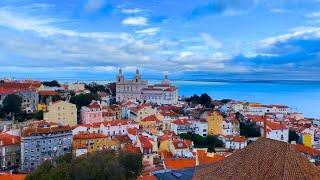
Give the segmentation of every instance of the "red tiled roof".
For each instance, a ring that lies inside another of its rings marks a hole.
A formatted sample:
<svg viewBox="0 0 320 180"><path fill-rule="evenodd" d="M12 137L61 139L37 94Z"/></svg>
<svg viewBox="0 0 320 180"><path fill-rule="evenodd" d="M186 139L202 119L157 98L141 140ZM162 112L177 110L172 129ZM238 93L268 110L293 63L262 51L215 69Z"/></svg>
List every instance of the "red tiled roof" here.
<svg viewBox="0 0 320 180"><path fill-rule="evenodd" d="M179 141L177 140L172 142L176 150L177 149L184 149L188 148L188 145L183 141Z"/></svg>
<svg viewBox="0 0 320 180"><path fill-rule="evenodd" d="M142 119L141 122L145 122L154 121L159 121L159 120L155 115L151 115L149 116L148 116Z"/></svg>
<svg viewBox="0 0 320 180"><path fill-rule="evenodd" d="M207 153L203 150L197 150L197 154L199 163L199 165L208 164L214 163L223 159L224 159L224 156L218 155L216 154L212 157L207 156Z"/></svg>
<svg viewBox="0 0 320 180"><path fill-rule="evenodd" d="M175 169L175 170L179 169L183 169L192 167L196 166L196 161L195 159L183 158L175 159L169 158L164 160L167 168L171 169Z"/></svg>
<svg viewBox="0 0 320 180"><path fill-rule="evenodd" d="M136 153L140 153L140 149L137 147L135 147L131 144L126 144L123 149L125 152Z"/></svg>
<svg viewBox="0 0 320 180"><path fill-rule="evenodd" d="M128 134L137 135L138 135L138 129L136 128L128 128L127 130Z"/></svg>
<svg viewBox="0 0 320 180"><path fill-rule="evenodd" d="M26 137L31 136L44 134L57 133L67 132L71 132L71 130L72 130L70 126L69 125L67 126L58 126L52 127L36 128L30 128L30 127L23 130L22 133L22 137Z"/></svg>
<svg viewBox="0 0 320 180"><path fill-rule="evenodd" d="M146 107L151 107L151 105L149 104L145 104L147 103L140 105L136 107L132 107L128 109L130 109L130 111L135 112L139 112L141 110Z"/></svg>
<svg viewBox="0 0 320 180"><path fill-rule="evenodd" d="M312 156L318 156L320 155L320 151L309 147L305 146L301 144L292 144L292 147L297 151L303 153L308 154Z"/></svg>
<svg viewBox="0 0 320 180"><path fill-rule="evenodd" d="M246 140L247 139L243 136L235 136L233 139L233 141L238 142L245 142Z"/></svg>
<svg viewBox="0 0 320 180"><path fill-rule="evenodd" d="M152 144L148 138L144 136L139 136L139 139L141 143L141 146L145 149L151 149L152 148Z"/></svg>
<svg viewBox="0 0 320 180"><path fill-rule="evenodd" d="M320 172L315 165L311 163L305 158L301 156L292 148L290 144L283 142L260 137L258 140L245 148L237 151L224 159L212 164L196 168L193 178L201 180L210 179L284 179L288 180L291 179L320 179Z"/></svg>
<svg viewBox="0 0 320 180"><path fill-rule="evenodd" d="M95 109L101 108L100 104L99 103L95 101L96 102L91 102L88 106L88 108Z"/></svg>
<svg viewBox="0 0 320 180"><path fill-rule="evenodd" d="M59 93L53 90L40 90L38 91L39 95L44 96L54 96L59 94Z"/></svg>
<svg viewBox="0 0 320 180"><path fill-rule="evenodd" d="M17 82L3 82L5 83L0 83L0 87L2 87L6 89L23 89L38 88L41 86L41 83L37 82L21 82L23 83Z"/></svg>
<svg viewBox="0 0 320 180"><path fill-rule="evenodd" d="M160 111L160 114L164 116L169 116L178 117L179 115L179 114L173 111L169 111L164 110Z"/></svg>
<svg viewBox="0 0 320 180"><path fill-rule="evenodd" d="M267 128L273 130L281 130L288 129L288 127L284 124L277 123L268 121L267 121L266 125L267 123Z"/></svg>
<svg viewBox="0 0 320 180"><path fill-rule="evenodd" d="M257 123L258 122L264 122L264 117L263 116L253 115L247 115L247 118L252 121Z"/></svg>
<svg viewBox="0 0 320 180"><path fill-rule="evenodd" d="M84 133L82 132L73 136L73 139L95 139L106 138L107 136L101 133L90 133L86 132Z"/></svg>
<svg viewBox="0 0 320 180"><path fill-rule="evenodd" d="M178 120L174 120L172 123L179 125L187 125L192 124L186 119L176 119Z"/></svg>
<svg viewBox="0 0 320 180"><path fill-rule="evenodd" d="M5 133L0 133L0 140L2 140L2 144L5 146L20 144L20 138L21 137L12 135Z"/></svg>
<svg viewBox="0 0 320 180"><path fill-rule="evenodd" d="M12 89L7 89L0 87L0 94L12 94L16 92L18 92Z"/></svg>
<svg viewBox="0 0 320 180"><path fill-rule="evenodd" d="M117 120L107 121L103 122L104 126L118 126L119 124L122 125L126 125L130 123L128 122L134 123L132 121L123 119L121 120Z"/></svg>
<svg viewBox="0 0 320 180"><path fill-rule="evenodd" d="M3 173L5 174L0 173L0 179L3 180L24 180L27 175L25 174L17 174Z"/></svg>
<svg viewBox="0 0 320 180"><path fill-rule="evenodd" d="M145 176L140 176L136 179L139 180L156 180L156 177L153 175L143 175Z"/></svg>

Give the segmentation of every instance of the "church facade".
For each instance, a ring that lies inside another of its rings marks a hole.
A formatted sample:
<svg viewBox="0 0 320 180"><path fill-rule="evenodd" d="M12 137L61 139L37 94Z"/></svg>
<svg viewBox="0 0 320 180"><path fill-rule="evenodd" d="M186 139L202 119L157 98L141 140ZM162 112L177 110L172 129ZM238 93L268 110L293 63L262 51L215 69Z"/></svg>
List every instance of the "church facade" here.
<svg viewBox="0 0 320 180"><path fill-rule="evenodd" d="M163 81L159 84L152 85L148 85L148 82L141 79L141 76L139 70L137 70L135 75L132 80L125 80L124 76L121 69L120 69L118 74L116 78L116 101L121 102L130 100L133 101L137 101L156 104L177 104L179 96L178 95L178 91L177 87L173 86L170 82L166 74Z"/></svg>

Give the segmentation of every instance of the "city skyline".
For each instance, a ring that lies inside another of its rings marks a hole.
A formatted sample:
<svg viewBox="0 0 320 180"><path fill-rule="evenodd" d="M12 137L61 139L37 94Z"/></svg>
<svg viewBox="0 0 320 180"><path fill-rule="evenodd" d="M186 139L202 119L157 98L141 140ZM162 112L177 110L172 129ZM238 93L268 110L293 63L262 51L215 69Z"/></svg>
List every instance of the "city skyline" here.
<svg viewBox="0 0 320 180"><path fill-rule="evenodd" d="M279 79L302 80L320 80L319 54L320 32L319 22L320 12L320 2L316 0L300 1L265 1L261 0L205 1L199 2L187 1L183 4L178 1L124 1L90 0L57 2L28 0L22 1L5 0L0 2L0 64L0 76L13 76L17 78L23 78L27 77L47 79L58 78L100 79L105 77L113 78L120 66L131 75L138 68L143 69L145 76L152 77L167 73L174 79Z"/></svg>

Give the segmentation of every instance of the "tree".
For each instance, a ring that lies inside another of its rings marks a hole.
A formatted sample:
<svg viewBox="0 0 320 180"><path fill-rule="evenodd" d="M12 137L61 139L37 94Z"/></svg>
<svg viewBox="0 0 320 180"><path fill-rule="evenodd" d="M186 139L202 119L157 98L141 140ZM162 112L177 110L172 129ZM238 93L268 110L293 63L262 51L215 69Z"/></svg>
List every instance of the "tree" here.
<svg viewBox="0 0 320 180"><path fill-rule="evenodd" d="M13 94L8 94L3 101L3 105L2 109L3 113L8 114L12 119L17 113L21 112L21 108L22 98L20 96Z"/></svg>
<svg viewBox="0 0 320 180"><path fill-rule="evenodd" d="M222 147L224 143L215 136L209 135L205 137L203 137L197 134L187 133L182 133L178 135L183 139L191 140L194 144L195 147L202 148L208 148L208 151L212 152L217 147Z"/></svg>
<svg viewBox="0 0 320 180"><path fill-rule="evenodd" d="M201 93L200 100L200 104L208 108L212 108L212 101L210 96L206 93L202 94Z"/></svg>
<svg viewBox="0 0 320 180"><path fill-rule="evenodd" d="M49 173L52 168L54 168L54 167L50 160L49 162L48 160L46 161L45 161L36 169L38 170L31 172L33 173L28 174L28 177L27 175L26 180L34 180L45 179L49 179Z"/></svg>
<svg viewBox="0 0 320 180"><path fill-rule="evenodd" d="M226 104L232 100L230 99L223 99L222 98L221 103Z"/></svg>
<svg viewBox="0 0 320 180"><path fill-rule="evenodd" d="M120 155L120 163L123 168L124 166L124 170L126 175L126 179L132 178L136 178L142 171L143 167L142 162L142 156L141 154L125 153L122 152Z"/></svg>
<svg viewBox="0 0 320 180"><path fill-rule="evenodd" d="M59 81L54 80L52 81L45 81L41 83L45 86L54 87L61 87L61 85L57 82Z"/></svg>
<svg viewBox="0 0 320 180"><path fill-rule="evenodd" d="M135 179L139 176L142 170L142 155L140 154L120 152L110 151L97 151L80 157L74 158L73 159L71 154L67 154L57 158L51 161L46 161L41 165L33 172L29 174L26 178L27 180L46 179L54 180L67 179L65 180L74 179L84 180L103 179L115 179L113 180Z"/></svg>
<svg viewBox="0 0 320 180"><path fill-rule="evenodd" d="M193 105L197 105L200 104L208 108L212 108L213 110L214 106L212 103L212 100L210 96L206 93L202 94L200 96L196 95L196 94L192 96L189 99L185 100Z"/></svg>
<svg viewBox="0 0 320 180"><path fill-rule="evenodd" d="M100 84L98 84L94 82L91 83L87 85L86 83L85 88L89 90L90 90L90 92L94 93L101 92L105 92L109 93L109 92L105 86Z"/></svg>
<svg viewBox="0 0 320 180"><path fill-rule="evenodd" d="M82 94L76 95L71 97L70 102L76 104L78 109L79 109L83 106L85 106L89 105L92 101L93 100L100 100L99 96L95 93L90 93L86 94Z"/></svg>
<svg viewBox="0 0 320 180"><path fill-rule="evenodd" d="M240 122L240 134L241 136L250 137L260 137L261 135L261 133L259 129L255 127L252 123L248 123Z"/></svg>
<svg viewBox="0 0 320 180"><path fill-rule="evenodd" d="M300 139L300 137L295 131L291 130L289 130L289 142L294 141L298 143Z"/></svg>
<svg viewBox="0 0 320 180"><path fill-rule="evenodd" d="M34 116L35 119L39 120L43 120L43 112L41 109L40 111L35 113Z"/></svg>

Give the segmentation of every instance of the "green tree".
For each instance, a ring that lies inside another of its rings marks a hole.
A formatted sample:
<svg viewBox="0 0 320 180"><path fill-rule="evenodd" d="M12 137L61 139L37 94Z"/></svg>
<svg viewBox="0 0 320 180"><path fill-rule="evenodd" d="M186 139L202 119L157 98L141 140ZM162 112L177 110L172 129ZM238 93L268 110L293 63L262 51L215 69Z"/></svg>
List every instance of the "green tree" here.
<svg viewBox="0 0 320 180"><path fill-rule="evenodd" d="M35 119L39 120L43 120L43 112L41 109L40 111L35 113L34 116Z"/></svg>
<svg viewBox="0 0 320 180"><path fill-rule="evenodd" d="M259 129L252 124L253 123L248 123L240 122L240 134L241 136L250 137L260 137L261 135L260 129Z"/></svg>
<svg viewBox="0 0 320 180"><path fill-rule="evenodd" d="M142 170L142 155L138 154L110 151L100 151L92 153L80 157L74 158L73 159L71 154L66 154L51 161L46 161L41 165L33 172L29 174L26 178L28 180L36 180L40 179L49 180L58 180L63 179L67 180L71 179L84 180L107 179L117 180L132 179L136 179L140 174Z"/></svg>
<svg viewBox="0 0 320 180"><path fill-rule="evenodd" d="M18 113L21 112L21 108L22 98L20 96L13 94L8 94L3 101L3 104L2 109L3 113L7 114L8 115L12 118Z"/></svg>
<svg viewBox="0 0 320 180"><path fill-rule="evenodd" d="M294 130L289 130L289 142L294 141L298 143L299 143L300 137Z"/></svg>
<svg viewBox="0 0 320 180"><path fill-rule="evenodd" d="M61 85L57 82L59 81L54 80L52 81L45 81L41 83L45 86L54 87L61 87Z"/></svg>
<svg viewBox="0 0 320 180"><path fill-rule="evenodd" d="M98 84L94 82L93 82L89 84L84 85L86 86L84 87L89 90L91 90L89 91L93 93L102 92L109 92L106 87L106 86L99 84Z"/></svg>
<svg viewBox="0 0 320 180"><path fill-rule="evenodd" d="M19 122L21 122L32 119L34 118L34 114L25 112L23 112L22 111L15 114L15 119Z"/></svg>
<svg viewBox="0 0 320 180"><path fill-rule="evenodd" d="M131 153L123 153L123 151L120 155L120 160L121 166L122 166L124 170L126 175L126 179L132 178L136 178L141 172L143 168L142 161L142 156L140 153L139 155Z"/></svg>
<svg viewBox="0 0 320 180"><path fill-rule="evenodd" d="M70 102L76 104L78 109L79 109L83 106L85 106L89 105L92 101L93 100L100 100L99 96L95 93L90 93L86 94L82 94L76 95L71 97Z"/></svg>
<svg viewBox="0 0 320 180"><path fill-rule="evenodd" d="M28 177L27 175L26 180L49 180L50 178L49 173L50 175L50 170L55 167L53 165L50 161L45 161L36 169L38 170L31 172L33 173L28 174Z"/></svg>

